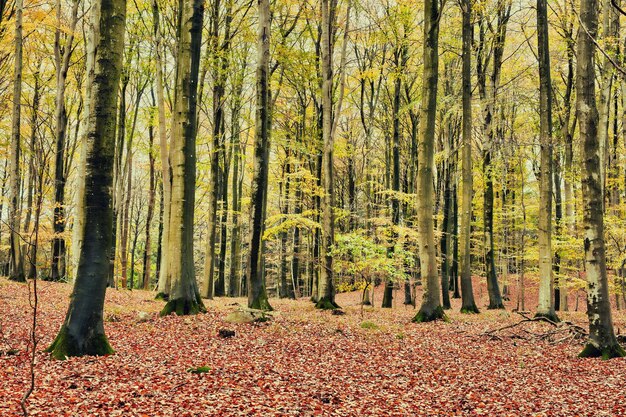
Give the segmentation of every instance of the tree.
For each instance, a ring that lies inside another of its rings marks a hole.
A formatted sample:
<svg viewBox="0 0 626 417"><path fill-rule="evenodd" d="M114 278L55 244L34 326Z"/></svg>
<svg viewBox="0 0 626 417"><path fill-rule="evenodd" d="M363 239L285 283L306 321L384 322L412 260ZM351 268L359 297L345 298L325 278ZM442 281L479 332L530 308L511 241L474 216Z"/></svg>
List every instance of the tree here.
<svg viewBox="0 0 626 417"><path fill-rule="evenodd" d="M55 182L53 228L55 235L52 241L52 251L51 280L58 281L66 277L66 243L63 235L66 226L65 211L65 188L67 175L65 162L67 127L68 121L65 101L66 81L73 49L74 35L78 18L78 12L79 0L75 0L71 12L71 18L69 31L64 45L61 45L61 1L57 0L57 20L58 26L55 32L55 44L54 53L56 72L55 118L56 126Z"/></svg>
<svg viewBox="0 0 626 417"><path fill-rule="evenodd" d="M325 309L338 309L335 299L332 247L334 243L334 219L333 208L334 204L333 149L334 144L333 137L332 101L333 81L332 52L333 21L336 9L335 4L332 0L322 0L321 54L322 78L322 134L323 146L321 176L323 187L323 195L321 199L321 236L322 240L320 258L321 265L318 286L318 295L316 308Z"/></svg>
<svg viewBox="0 0 626 417"><path fill-rule="evenodd" d="M20 132L21 124L21 105L22 83L23 37L22 19L23 11L23 0L16 0L15 7L15 47L13 93L13 103L12 128L10 150L11 157L10 166L9 224L10 232L10 254L9 277L12 280L21 282L25 281L25 276L23 259L21 251L19 202L20 202L20 170L21 136Z"/></svg>
<svg viewBox="0 0 626 417"><path fill-rule="evenodd" d="M539 287L539 301L536 316L546 317L554 321L558 321L555 311L553 293L552 260L552 188L553 178L552 165L553 161L552 144L552 85L550 75L550 64L547 9L547 0L537 0L537 18L538 50L540 89L540 145L541 149L540 164L540 203L538 233L540 286Z"/></svg>
<svg viewBox="0 0 626 417"><path fill-rule="evenodd" d="M153 16L153 38L155 54L155 69L158 116L158 129L161 166L162 202L162 229L160 245L161 251L161 258L158 267L159 272L158 281L158 290L157 298L168 299L171 283L171 276L168 270L168 263L169 259L167 250L163 250L167 245L169 236L171 189L171 171L169 155L169 151L166 128L165 103L163 68L163 56L162 37L160 27L160 12L157 0L153 0L152 6Z"/></svg>
<svg viewBox="0 0 626 417"><path fill-rule="evenodd" d="M578 36L577 59L577 107L584 165L582 180L584 240L585 264L587 276L587 313L589 321L589 340L579 357L600 357L607 359L626 356L626 353L617 341L614 333L611 313L606 266L606 257L604 235L603 200L604 200L600 165L601 166L598 128L599 118L596 103L595 80L595 45L598 27L598 0L580 0L580 26Z"/></svg>
<svg viewBox="0 0 626 417"><path fill-rule="evenodd" d="M69 356L102 355L113 353L104 331L103 313L108 274L112 235L112 174L116 125L116 110L119 81L121 73L125 26L126 0L97 0L92 7L94 49L89 52L94 54L94 76L92 81L93 91L85 140L86 152L85 183L82 199L84 203L84 226L76 279L66 318L56 338L47 350L55 359L64 359Z"/></svg>
<svg viewBox="0 0 626 417"><path fill-rule="evenodd" d="M179 0L178 43L176 65L176 81L171 136L170 159L171 167L171 190L168 235L165 239L168 261L167 272L171 277L171 283L168 293L168 301L161 312L161 316L173 313L180 315L194 314L205 311L198 289L195 277L194 254L194 215L196 168L197 98L200 54L204 8L202 0Z"/></svg>
<svg viewBox="0 0 626 417"><path fill-rule="evenodd" d="M462 124L462 135L463 139L461 152L462 164L462 198L460 236L459 235L462 303L461 311L465 313L475 313L479 312L474 300L471 276L471 259L470 246L472 202L472 158L471 154L472 124L471 91L471 52L473 32L471 22L472 0L464 0L461 5L463 17L463 31L462 36L463 40L462 63L462 105L463 109Z"/></svg>
<svg viewBox="0 0 626 417"><path fill-rule="evenodd" d="M258 9L259 15L257 38L257 83L256 138L254 148L254 164L251 194L251 219L250 248L247 273L248 307L261 310L273 310L268 300L265 284L262 253L264 248L262 240L266 215L267 189L269 170L270 122L269 69L270 39L270 7L269 0L260 0Z"/></svg>
<svg viewBox="0 0 626 417"><path fill-rule="evenodd" d="M438 78L438 48L440 15L438 0L424 0L424 40L423 59L424 65L422 93L422 102L420 136L418 159L418 220L420 265L424 291L421 307L412 321L419 322L426 322L444 318L444 313L440 301L440 286L438 276L433 218L434 196L433 178L434 174L435 129L437 102Z"/></svg>
<svg viewBox="0 0 626 417"><path fill-rule="evenodd" d="M504 308L497 278L495 262L494 235L494 195L493 182L494 172L493 161L496 130L494 121L496 100L500 83L507 29L508 22L511 14L511 0L497 0L496 13L497 24L494 29L491 24L487 22L483 11L479 11L479 40L477 50L477 76L479 95L483 105L483 129L484 137L482 157L485 186L483 201L485 252L485 262L489 300L489 309L500 309ZM486 30L487 25L493 33L493 38L491 42L491 49L487 51ZM490 61L492 65L491 72L488 76L488 68Z"/></svg>

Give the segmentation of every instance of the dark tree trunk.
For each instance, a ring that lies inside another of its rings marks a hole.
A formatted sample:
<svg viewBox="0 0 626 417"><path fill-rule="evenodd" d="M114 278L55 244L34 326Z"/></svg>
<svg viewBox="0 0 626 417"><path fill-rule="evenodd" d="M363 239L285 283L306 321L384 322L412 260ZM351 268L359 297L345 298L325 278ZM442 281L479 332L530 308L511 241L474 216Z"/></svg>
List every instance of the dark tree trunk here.
<svg viewBox="0 0 626 417"><path fill-rule="evenodd" d="M126 0L99 0L92 7L94 26L94 46L95 50L93 87L86 139L87 166L85 170L84 209L84 226L77 275L66 318L55 340L48 349L54 358L61 359L71 356L94 355L105 355L113 352L105 335L103 321L104 302L108 276L112 234L112 196L111 192L116 123L115 115L123 52Z"/></svg>
<svg viewBox="0 0 626 417"><path fill-rule="evenodd" d="M259 0L259 19L257 43L258 47L257 76L256 138L254 149L254 165L251 196L251 224L249 254L247 273L248 301L248 307L261 310L273 310L268 300L263 272L263 246L262 237L264 229L265 215L265 203L267 199L267 190L269 170L269 163L268 159L270 140L269 64L270 28L270 9L269 0Z"/></svg>
<svg viewBox="0 0 626 417"><path fill-rule="evenodd" d="M474 298L471 273L471 233L472 199L473 193L471 144L472 130L471 85L471 52L473 33L473 28L471 24L472 4L471 0L462 1L463 25L462 82L462 102L463 106L462 125L463 136L461 153L462 173L462 202L460 220L461 224L459 236L461 287L462 306L461 311L467 313L479 313ZM458 294L458 290L454 293Z"/></svg>

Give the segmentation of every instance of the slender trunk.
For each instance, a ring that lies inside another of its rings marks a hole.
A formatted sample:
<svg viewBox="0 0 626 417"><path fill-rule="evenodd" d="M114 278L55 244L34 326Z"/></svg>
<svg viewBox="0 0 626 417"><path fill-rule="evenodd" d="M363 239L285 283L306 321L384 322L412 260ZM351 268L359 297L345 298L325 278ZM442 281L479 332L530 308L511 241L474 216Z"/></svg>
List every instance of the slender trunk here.
<svg viewBox="0 0 626 417"><path fill-rule="evenodd" d="M88 133L89 123L88 118L92 110L92 90L95 74L95 63L96 33L98 33L95 26L97 22L91 19L86 19L88 28L86 36L86 76L84 101L85 107L86 122L82 124L82 130L80 133L80 147L79 160L77 164L77 185L75 195L75 210L73 227L72 232L72 271L74 281L77 275L80 258L80 254L83 243L85 219L85 202L84 198L86 183L85 181L86 173L88 148Z"/></svg>
<svg viewBox="0 0 626 417"><path fill-rule="evenodd" d="M256 123L256 137L254 149L254 165L251 192L251 224L249 254L247 273L248 307L263 310L271 310L267 295L263 270L263 244L262 237L264 229L265 215L265 202L267 198L267 190L269 170L270 125L269 67L270 41L270 7L269 0L259 0L259 20L257 36L257 100Z"/></svg>
<svg viewBox="0 0 626 417"><path fill-rule="evenodd" d="M66 244L64 236L66 223L65 212L65 187L67 174L65 169L66 139L68 123L65 102L66 80L73 48L74 33L78 18L78 11L79 1L75 0L72 9L72 16L67 38L65 45L61 46L60 42L61 34L61 1L57 0L57 22L58 26L55 33L55 49L56 81L55 114L56 129L55 170L55 181L53 226L54 236L52 242L52 253L51 280L56 281L66 279Z"/></svg>
<svg viewBox="0 0 626 417"><path fill-rule="evenodd" d="M447 147L448 160L445 165L443 176L443 216L441 230L442 232L440 240L441 266L441 277L442 305L444 309L451 309L449 292L450 272L451 271L450 264L451 257L449 252L450 246L449 237L451 206L451 172L452 165L450 161L449 148Z"/></svg>
<svg viewBox="0 0 626 417"><path fill-rule="evenodd" d="M149 161L149 189L148 206L146 218L145 235L145 242L143 254L142 288L145 290L149 289L151 274L151 264L152 248L151 233L150 233L154 212L156 192L155 165L154 134L154 116L150 115L150 124L148 129L149 139L148 157ZM154 90L151 90L153 108L155 104Z"/></svg>
<svg viewBox="0 0 626 417"><path fill-rule="evenodd" d="M161 195L162 201L162 227L160 241L160 257L158 265L159 272L158 277L158 293L157 297L167 299L169 298L171 287L171 275L168 270L169 256L168 250L171 203L172 173L170 163L168 141L166 130L165 101L164 89L163 86L166 80L163 75L163 47L161 46L162 38L160 27L160 12L157 0L153 0L153 39L155 51L156 85L158 116L160 157L161 161L162 191Z"/></svg>
<svg viewBox="0 0 626 417"><path fill-rule="evenodd" d="M231 256L229 277L228 296L233 297L241 295L240 281L241 271L241 200L241 185L243 178L241 174L242 156L242 152L240 138L241 133L240 120L240 113L243 82L243 75L240 74L237 80L237 85L234 96L235 96L233 107L231 112L232 126L232 133L233 174L231 187L232 201L232 220L231 243L230 252ZM245 65L243 65L242 73L245 69Z"/></svg>
<svg viewBox="0 0 626 417"><path fill-rule="evenodd" d="M599 90L600 89L598 108L599 115L598 126L598 134L600 165L601 184L603 197L603 207L605 203L605 189L607 174L605 167L607 164L608 154L607 150L608 146L608 137L611 97L611 92L614 79L613 65L610 60L615 60L619 36L619 16L618 11L612 6L612 0L602 0L602 6L603 14L602 31L605 43L605 51L606 55L600 68Z"/></svg>
<svg viewBox="0 0 626 417"><path fill-rule="evenodd" d="M463 22L462 83L462 103L463 109L462 124L461 167L462 165L461 192L462 196L461 205L459 243L459 255L461 279L461 290L462 304L461 311L467 313L479 313L474 300L471 272L471 224L473 187L472 182L472 158L471 154L472 130L471 85L471 52L473 33L471 22L471 0L464 0L462 4Z"/></svg>
<svg viewBox="0 0 626 417"><path fill-rule="evenodd" d="M392 109L393 131L392 156L393 165L392 174L392 187L393 195L391 201L392 226L394 230L391 232L390 243L388 250L388 256L393 257L398 238L398 234L396 230L400 225L400 201L398 195L400 192L400 114L402 83L401 73L404 67L405 58L406 54L404 45L398 45L396 52L396 77L394 81L393 110ZM392 308L394 283L392 279L387 279L384 292L382 304L382 308Z"/></svg>
<svg viewBox="0 0 626 417"><path fill-rule="evenodd" d="M36 278L37 268L36 269L37 249L38 242L33 243L32 240L33 235L38 236L39 218L36 218L41 211L41 207L36 204L41 201L43 190L43 184L39 181L40 173L46 170L45 162L38 153L37 138L37 129L39 117L39 110L41 93L40 86L40 74L39 67L34 75L33 101L32 108L31 128L28 183L27 198L26 217L23 230L24 236L29 238L23 254L26 257L25 268L28 268L27 277L31 279ZM33 208L33 203L35 208L38 212L35 216L33 231L31 232L30 228L31 216ZM35 164L37 158L39 164L38 173L36 173ZM33 193L35 197L36 202L33 202Z"/></svg>
<svg viewBox="0 0 626 417"><path fill-rule="evenodd" d="M22 46L23 48L22 26L23 0L15 0L15 44L13 94L13 103L12 128L10 150L10 184L9 207L9 223L10 241L9 256L10 260L9 271L9 278L14 281L25 282L25 277L23 259L21 253L19 204L20 196L20 170L21 136L20 132L21 122L22 65Z"/></svg>

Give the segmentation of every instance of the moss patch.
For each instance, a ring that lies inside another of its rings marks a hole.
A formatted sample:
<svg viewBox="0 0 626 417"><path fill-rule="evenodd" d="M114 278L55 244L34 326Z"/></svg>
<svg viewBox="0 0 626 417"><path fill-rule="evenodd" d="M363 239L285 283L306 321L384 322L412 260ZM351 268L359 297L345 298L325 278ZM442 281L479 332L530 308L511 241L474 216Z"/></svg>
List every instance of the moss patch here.
<svg viewBox="0 0 626 417"><path fill-rule="evenodd" d="M187 369L187 372L194 374L198 374L207 373L211 370L211 368L207 366L199 366L201 367L191 368Z"/></svg>
<svg viewBox="0 0 626 417"><path fill-rule="evenodd" d="M159 316L166 316L170 314L174 313L180 316L187 315L194 315L202 312L206 312L206 309L204 305L201 300L182 298L171 300L167 302L167 303L161 311Z"/></svg>
<svg viewBox="0 0 626 417"><path fill-rule="evenodd" d="M470 305L472 306L463 306L460 311L463 314L479 314L480 312L476 305L474 304Z"/></svg>
<svg viewBox="0 0 626 417"><path fill-rule="evenodd" d="M251 309L266 311L273 311L273 309L268 300L267 297L258 297L257 299L253 300L254 301L247 306Z"/></svg>
<svg viewBox="0 0 626 417"><path fill-rule="evenodd" d="M45 351L50 353L52 358L60 360L64 360L69 357L89 355L98 356L113 354L114 352L107 339L106 335L102 334L93 334L90 338L86 339L81 343L73 336L69 332L64 323L53 343Z"/></svg>
<svg viewBox="0 0 626 417"><path fill-rule="evenodd" d="M325 310L332 310L342 308L334 301L327 297L324 297L321 299L315 304L315 308Z"/></svg>
<svg viewBox="0 0 626 417"><path fill-rule="evenodd" d="M362 329L374 330L378 330L380 327L376 324L372 322L368 321L365 321L361 323L360 326Z"/></svg>
<svg viewBox="0 0 626 417"><path fill-rule="evenodd" d="M429 322L437 320L447 320L447 318L442 307L438 306L431 311L426 311L428 310L421 309L412 320L412 321L416 323L420 323Z"/></svg>
<svg viewBox="0 0 626 417"><path fill-rule="evenodd" d="M626 352L620 345L616 343L602 348L599 348L590 343L587 343L582 352L577 357L584 358L601 358L604 360L626 356Z"/></svg>
<svg viewBox="0 0 626 417"><path fill-rule="evenodd" d="M165 293L161 292L160 292L155 296L155 300L169 301L169 295Z"/></svg>

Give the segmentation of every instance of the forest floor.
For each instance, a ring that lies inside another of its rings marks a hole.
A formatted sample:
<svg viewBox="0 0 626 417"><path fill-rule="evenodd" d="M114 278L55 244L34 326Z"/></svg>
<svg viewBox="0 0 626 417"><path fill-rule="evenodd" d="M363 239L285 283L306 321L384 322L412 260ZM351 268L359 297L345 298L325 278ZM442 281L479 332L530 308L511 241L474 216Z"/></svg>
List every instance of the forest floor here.
<svg viewBox="0 0 626 417"><path fill-rule="evenodd" d="M30 415L59 416L373 416L626 416L626 358L608 361L576 358L584 342L571 338L567 327L554 327L548 323L530 322L489 335L485 333L519 321L522 317L512 311L515 302L507 302L507 311L486 311L487 295L483 280L474 279L480 315L460 315L460 300L454 300L446 322L411 324L415 309L402 305L403 294L396 292L394 309L379 309L382 285L375 297L376 308L360 308L358 293L338 294L337 299L346 315L315 310L309 301L270 300L277 313L269 323L229 324L223 319L245 299L222 299L205 302L209 313L191 317L157 317L163 303L155 300L152 292L108 290L105 329L116 354L106 357L87 357L56 361L43 352L55 336L67 309L70 285L39 282L39 316L37 332L36 387L27 404ZM11 283L0 278L0 416L21 415L20 400L29 385L29 334L32 321L28 285ZM579 312L560 313L561 318L587 328L585 313ZM614 316L617 329L626 329L626 312L618 311ZM527 289L527 310L535 307L536 288ZM225 339L218 336L219 329L235 330L235 337ZM207 366L207 373L193 374L188 369ZM147 322L138 320L139 311L148 313Z"/></svg>

